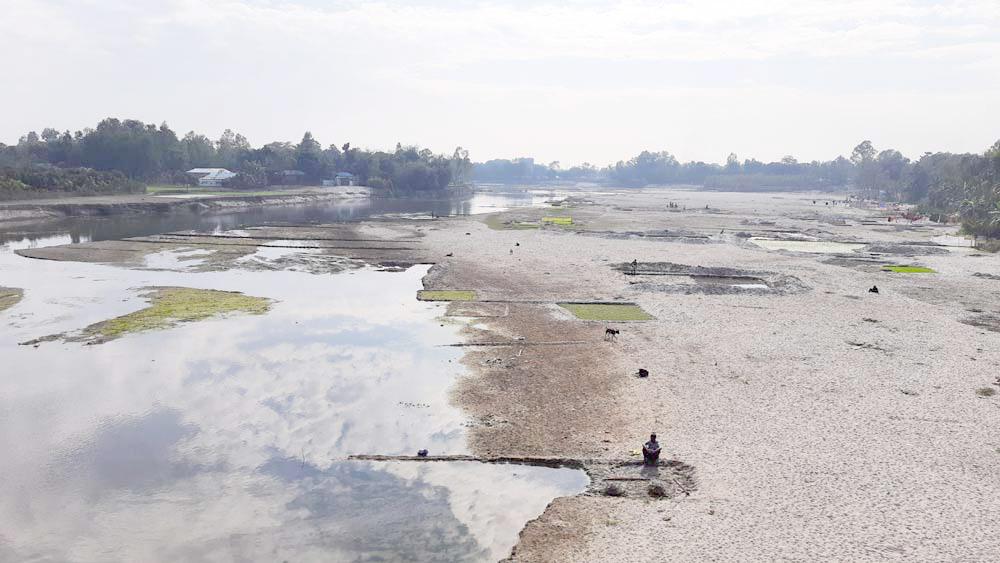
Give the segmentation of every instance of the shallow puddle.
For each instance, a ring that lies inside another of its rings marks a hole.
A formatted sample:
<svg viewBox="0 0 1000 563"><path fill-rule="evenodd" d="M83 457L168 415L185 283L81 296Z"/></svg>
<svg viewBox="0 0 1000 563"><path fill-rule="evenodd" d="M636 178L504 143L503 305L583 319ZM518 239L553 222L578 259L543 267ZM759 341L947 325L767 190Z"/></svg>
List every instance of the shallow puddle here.
<svg viewBox="0 0 1000 563"><path fill-rule="evenodd" d="M843 253L852 252L867 245L863 243L850 243L826 241L814 241L782 240L753 237L748 239L752 243L763 248L770 250L782 250L798 252L815 253Z"/></svg>
<svg viewBox="0 0 1000 563"><path fill-rule="evenodd" d="M459 341L458 326L436 321L447 306L415 300L426 265L393 274L366 270L330 275L278 271L188 272L125 269L99 265L25 259L0 245L0 285L26 288L23 301L0 314L0 429L0 560L116 561L191 560L401 560L494 561L507 555L525 521L537 516L554 497L583 491L588 479L580 471L470 463L377 463L345 461L350 453L412 454L425 447L433 454L467 454L461 413L449 405L448 389L460 371L460 349L441 345ZM16 345L40 336L72 330L145 307L140 287L174 286L236 291L276 300L266 315L233 315L125 337L97 346L48 341L37 347Z"/></svg>

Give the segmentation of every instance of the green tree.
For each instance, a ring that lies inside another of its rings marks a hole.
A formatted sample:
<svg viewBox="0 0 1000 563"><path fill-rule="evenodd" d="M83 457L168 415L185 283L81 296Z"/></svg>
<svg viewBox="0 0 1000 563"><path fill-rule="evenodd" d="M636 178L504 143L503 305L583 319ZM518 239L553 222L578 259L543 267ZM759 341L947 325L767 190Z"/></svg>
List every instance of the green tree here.
<svg viewBox="0 0 1000 563"><path fill-rule="evenodd" d="M861 190L865 198L872 199L877 199L878 195L878 169L875 162L877 151L869 140L865 140L857 145L853 150L850 159L855 168L855 182Z"/></svg>
<svg viewBox="0 0 1000 563"><path fill-rule="evenodd" d="M322 150L320 145L313 137L311 133L307 131L300 142L295 148L295 168L305 173L307 180L314 182L318 182L322 177L324 171Z"/></svg>

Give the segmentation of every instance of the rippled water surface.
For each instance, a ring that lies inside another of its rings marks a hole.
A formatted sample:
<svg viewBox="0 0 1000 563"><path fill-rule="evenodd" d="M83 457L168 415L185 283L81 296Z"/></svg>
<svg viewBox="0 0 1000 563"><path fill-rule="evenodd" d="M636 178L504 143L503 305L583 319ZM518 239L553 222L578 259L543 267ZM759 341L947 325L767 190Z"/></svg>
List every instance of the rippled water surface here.
<svg viewBox="0 0 1000 563"><path fill-rule="evenodd" d="M581 491L587 479L578 471L471 463L374 463L345 461L353 453L411 454L424 447L436 454L465 453L465 417L448 402L448 388L461 373L460 349L443 345L459 341L457 325L440 321L444 305L415 301L425 265L402 272L359 271L332 275L260 271L189 273L31 260L13 254L13 245L59 243L84 236L68 232L0 246L0 286L25 288L24 301L0 314L0 481L0 561L355 561L398 560L487 561L505 557L525 522L539 514L554 497ZM213 319L91 346L57 341L34 347L16 343L81 327L141 308L140 287L177 286L239 291L276 300L269 314Z"/></svg>

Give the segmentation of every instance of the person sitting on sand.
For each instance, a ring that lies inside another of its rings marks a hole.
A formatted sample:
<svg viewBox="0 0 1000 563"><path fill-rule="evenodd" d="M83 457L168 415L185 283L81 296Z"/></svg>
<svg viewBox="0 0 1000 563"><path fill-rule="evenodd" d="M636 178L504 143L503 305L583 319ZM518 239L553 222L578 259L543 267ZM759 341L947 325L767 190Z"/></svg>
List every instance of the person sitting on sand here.
<svg viewBox="0 0 1000 563"><path fill-rule="evenodd" d="M642 451L645 465L657 465L661 449L657 441L655 432L650 435L650 440L643 445Z"/></svg>

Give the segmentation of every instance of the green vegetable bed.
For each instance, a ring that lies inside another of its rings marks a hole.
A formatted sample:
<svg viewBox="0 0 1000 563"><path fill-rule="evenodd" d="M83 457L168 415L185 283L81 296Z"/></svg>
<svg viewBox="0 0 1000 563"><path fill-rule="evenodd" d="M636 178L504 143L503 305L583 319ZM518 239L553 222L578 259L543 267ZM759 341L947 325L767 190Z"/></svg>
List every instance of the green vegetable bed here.
<svg viewBox="0 0 1000 563"><path fill-rule="evenodd" d="M571 312L578 318L582 320L605 321L646 321L654 318L637 305L633 304L617 304L559 303L558 305Z"/></svg>
<svg viewBox="0 0 1000 563"><path fill-rule="evenodd" d="M897 265L882 266L884 271L890 271L898 273L936 273L936 271L930 268L919 266Z"/></svg>

